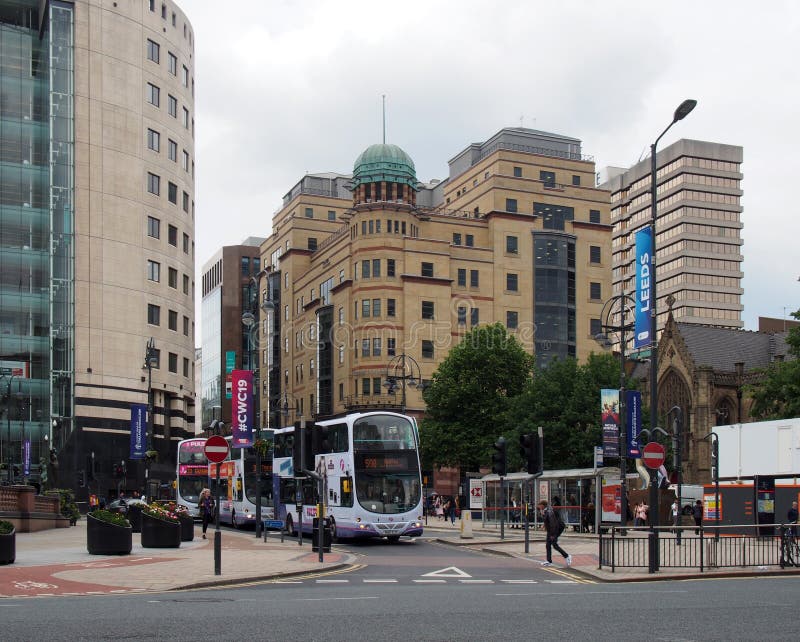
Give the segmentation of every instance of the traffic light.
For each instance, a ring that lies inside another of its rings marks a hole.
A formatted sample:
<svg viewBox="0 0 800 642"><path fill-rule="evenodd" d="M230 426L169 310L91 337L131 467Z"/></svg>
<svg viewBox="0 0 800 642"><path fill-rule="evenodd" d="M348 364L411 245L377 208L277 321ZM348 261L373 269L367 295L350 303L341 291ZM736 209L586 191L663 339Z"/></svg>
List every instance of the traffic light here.
<svg viewBox="0 0 800 642"><path fill-rule="evenodd" d="M77 485L82 488L86 487L86 471L84 470L80 470L78 471L77 472Z"/></svg>
<svg viewBox="0 0 800 642"><path fill-rule="evenodd" d="M540 443L538 435L533 432L528 434L520 435L520 453L522 457L528 473L532 475L538 474L542 472L540 447Z"/></svg>
<svg viewBox="0 0 800 642"><path fill-rule="evenodd" d="M506 475L507 469L507 461L506 442L505 438L501 436L495 443L493 447L495 451L492 455L492 472L502 477Z"/></svg>
<svg viewBox="0 0 800 642"><path fill-rule="evenodd" d="M719 455L719 444L717 439L713 439L711 446L711 456L712 478L716 479L718 475Z"/></svg>

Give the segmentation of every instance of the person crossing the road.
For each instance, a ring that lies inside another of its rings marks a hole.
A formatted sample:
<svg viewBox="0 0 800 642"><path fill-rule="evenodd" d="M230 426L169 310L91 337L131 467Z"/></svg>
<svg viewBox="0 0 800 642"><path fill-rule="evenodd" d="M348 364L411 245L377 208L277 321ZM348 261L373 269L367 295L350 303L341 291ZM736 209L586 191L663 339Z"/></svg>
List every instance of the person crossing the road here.
<svg viewBox="0 0 800 642"><path fill-rule="evenodd" d="M554 548L563 556L566 561L567 566L571 566L572 562L572 557L558 545L558 539L565 527L563 521L553 508L549 507L547 500L542 499L537 505L542 512L546 535L546 562L541 563L544 566L552 566L552 549Z"/></svg>

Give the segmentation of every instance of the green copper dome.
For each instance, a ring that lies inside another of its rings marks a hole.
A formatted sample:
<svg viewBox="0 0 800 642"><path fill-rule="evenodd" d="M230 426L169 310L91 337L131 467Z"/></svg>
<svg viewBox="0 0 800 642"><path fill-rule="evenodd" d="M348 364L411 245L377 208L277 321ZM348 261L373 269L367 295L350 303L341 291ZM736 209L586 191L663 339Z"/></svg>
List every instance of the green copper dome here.
<svg viewBox="0 0 800 642"><path fill-rule="evenodd" d="M383 181L407 184L416 190L417 182L413 160L400 147L390 144L373 144L360 154L354 163L353 178L354 187L363 184Z"/></svg>

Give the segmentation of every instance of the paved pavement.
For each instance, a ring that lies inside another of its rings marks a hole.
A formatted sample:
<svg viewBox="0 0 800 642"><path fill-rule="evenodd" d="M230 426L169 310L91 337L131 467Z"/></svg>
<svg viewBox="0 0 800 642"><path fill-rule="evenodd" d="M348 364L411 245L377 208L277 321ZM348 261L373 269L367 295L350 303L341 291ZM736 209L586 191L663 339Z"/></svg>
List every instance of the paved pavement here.
<svg viewBox="0 0 800 642"><path fill-rule="evenodd" d="M213 531L209 530L209 539L201 540L199 525L193 542L183 542L180 548L155 549L141 547L139 534L133 534L134 546L130 556L91 556L86 549L86 521L82 518L75 527L30 533L17 533L17 559L14 565L0 566L0 597L98 594L164 591L221 584L230 584L340 571L355 567L358 558L334 547L321 564L307 537L299 547L296 539L287 538L282 543L274 531L270 532L267 542L255 538L253 531L222 531L221 576L214 575ZM700 570L663 568L657 574L649 574L646 568L622 569L598 568L598 541L595 535L566 532L559 542L572 556L573 564L568 569L562 557L554 552L552 570L596 581L634 581L696 577L787 574L800 572L800 568L780 570L777 566ZM524 531L508 528L502 541L497 527L483 527L479 521L472 524L473 538L463 537L461 520L452 523L429 517L425 535L439 535L441 542L456 546L469 546L500 555L514 556L534 564L545 561L544 533L531 530L529 553L524 553Z"/></svg>

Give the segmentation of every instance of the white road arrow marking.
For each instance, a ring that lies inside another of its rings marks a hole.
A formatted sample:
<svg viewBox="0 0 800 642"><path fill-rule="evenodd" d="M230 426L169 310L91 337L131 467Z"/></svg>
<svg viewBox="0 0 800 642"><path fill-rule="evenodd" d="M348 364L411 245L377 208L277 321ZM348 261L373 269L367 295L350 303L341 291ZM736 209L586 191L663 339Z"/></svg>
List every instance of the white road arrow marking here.
<svg viewBox="0 0 800 642"><path fill-rule="evenodd" d="M422 575L422 577L438 577L445 578L443 577L458 578L468 578L472 577L472 576L454 566L453 566L442 569Z"/></svg>

